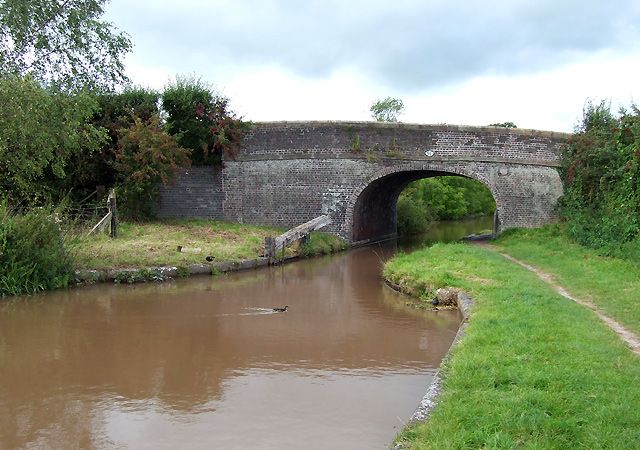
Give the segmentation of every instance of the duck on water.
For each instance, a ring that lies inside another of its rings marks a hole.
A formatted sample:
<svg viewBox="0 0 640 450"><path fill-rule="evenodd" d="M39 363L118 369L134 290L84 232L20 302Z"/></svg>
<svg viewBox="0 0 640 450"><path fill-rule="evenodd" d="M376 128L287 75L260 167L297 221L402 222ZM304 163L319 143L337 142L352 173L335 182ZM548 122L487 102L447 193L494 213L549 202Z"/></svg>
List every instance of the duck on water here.
<svg viewBox="0 0 640 450"><path fill-rule="evenodd" d="M272 308L274 312L286 312L288 308L288 306L286 306L282 308Z"/></svg>

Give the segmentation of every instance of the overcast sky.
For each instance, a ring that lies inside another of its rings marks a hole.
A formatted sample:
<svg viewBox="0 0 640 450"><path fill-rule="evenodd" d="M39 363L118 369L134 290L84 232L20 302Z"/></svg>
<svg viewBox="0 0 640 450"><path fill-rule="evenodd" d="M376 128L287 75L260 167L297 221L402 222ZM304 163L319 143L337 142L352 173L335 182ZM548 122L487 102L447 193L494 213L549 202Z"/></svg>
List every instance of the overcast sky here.
<svg viewBox="0 0 640 450"><path fill-rule="evenodd" d="M370 120L369 108L374 100L390 96L402 99L406 107L402 122L481 125L512 120L520 127L571 132L587 99L609 99L615 107L629 104L640 97L640 0L446 0L308 0L113 0L107 7L106 18L131 36L135 49L126 59L128 76L137 84L160 89L175 75L194 74L213 84L231 100L232 109L249 120Z"/></svg>

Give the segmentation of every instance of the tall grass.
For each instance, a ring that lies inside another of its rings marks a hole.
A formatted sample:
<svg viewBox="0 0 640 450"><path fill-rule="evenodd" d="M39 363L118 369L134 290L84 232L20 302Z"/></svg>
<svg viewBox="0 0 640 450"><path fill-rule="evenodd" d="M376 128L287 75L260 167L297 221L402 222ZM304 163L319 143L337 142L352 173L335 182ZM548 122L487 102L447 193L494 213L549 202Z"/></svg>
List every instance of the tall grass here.
<svg viewBox="0 0 640 450"><path fill-rule="evenodd" d="M24 213L12 212L5 203L0 203L0 297L34 293L34 292L68 286L73 277L73 261L65 245L63 233L55 220L53 210L48 208L34 209Z"/></svg>

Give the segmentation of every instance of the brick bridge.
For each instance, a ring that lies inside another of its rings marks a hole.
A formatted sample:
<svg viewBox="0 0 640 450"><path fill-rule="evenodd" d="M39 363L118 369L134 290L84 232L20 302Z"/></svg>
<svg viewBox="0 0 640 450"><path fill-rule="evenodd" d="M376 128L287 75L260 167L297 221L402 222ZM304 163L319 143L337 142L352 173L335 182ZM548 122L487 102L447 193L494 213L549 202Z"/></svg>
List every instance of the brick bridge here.
<svg viewBox="0 0 640 450"><path fill-rule="evenodd" d="M560 164L560 147L568 138L567 134L518 129L440 125L422 125L361 122L275 122L254 124L236 161L225 160L224 168L194 167L183 172L174 185L163 187L157 211L159 217L206 217L235 222L291 227L327 213L334 219L329 229L353 243L379 239L396 233L396 202L399 194L410 182L422 178L443 175L458 175L479 180L490 190L497 204L496 232L515 227L534 227L555 221L554 207L563 190L557 169Z"/></svg>

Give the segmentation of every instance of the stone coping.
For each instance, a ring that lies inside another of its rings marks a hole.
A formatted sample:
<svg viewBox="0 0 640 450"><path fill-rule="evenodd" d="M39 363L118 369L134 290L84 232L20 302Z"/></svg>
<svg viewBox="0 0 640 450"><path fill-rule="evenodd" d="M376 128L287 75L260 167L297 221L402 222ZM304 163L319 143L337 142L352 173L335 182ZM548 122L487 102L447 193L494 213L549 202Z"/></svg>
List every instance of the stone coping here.
<svg viewBox="0 0 640 450"><path fill-rule="evenodd" d="M266 127L302 127L306 126L319 128L340 127L338 128L361 127L365 127L386 129L434 130L463 131L480 131L492 133L505 133L534 136L550 137L565 140L572 136L573 133L562 132L521 128L508 128L492 126L481 126L446 124L424 124L414 123L392 122L354 121L256 121L251 123L255 128Z"/></svg>
<svg viewBox="0 0 640 450"><path fill-rule="evenodd" d="M176 278L180 277L180 269L175 266L151 266L153 267L133 268L117 268L96 270L92 269L76 270L76 277L81 282L106 282L115 280L118 276L129 274L133 275L142 271L149 271L157 274L164 278ZM231 261L215 262L208 264L197 264L186 266L189 275L210 275L214 274L253 269L269 265L269 258L262 257L251 259L246 259L238 261ZM292 259L297 257L293 257L286 260Z"/></svg>

